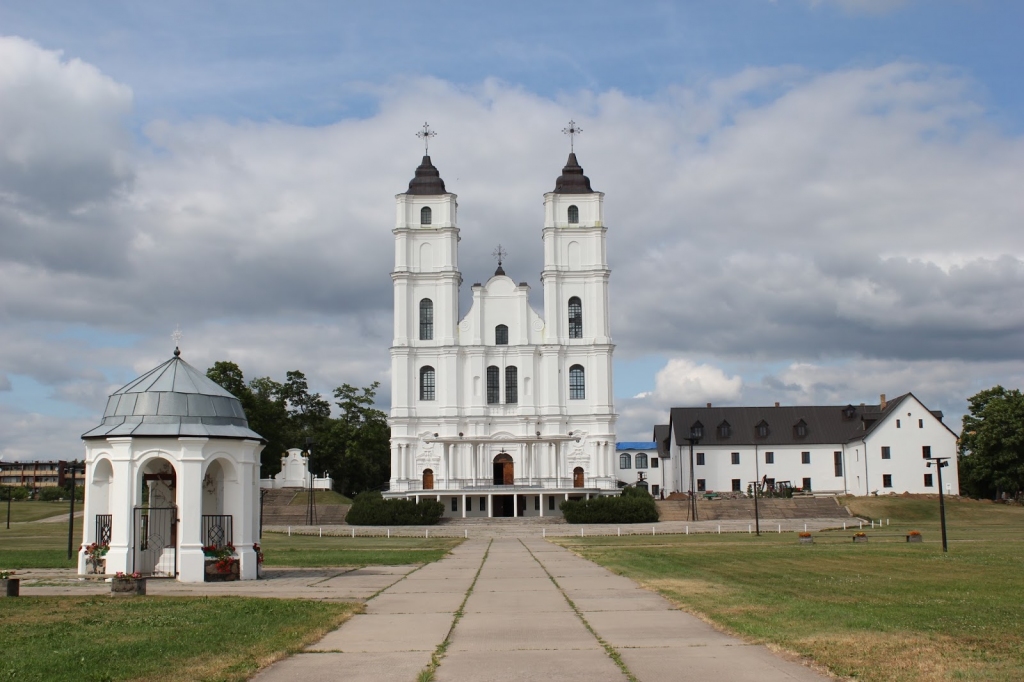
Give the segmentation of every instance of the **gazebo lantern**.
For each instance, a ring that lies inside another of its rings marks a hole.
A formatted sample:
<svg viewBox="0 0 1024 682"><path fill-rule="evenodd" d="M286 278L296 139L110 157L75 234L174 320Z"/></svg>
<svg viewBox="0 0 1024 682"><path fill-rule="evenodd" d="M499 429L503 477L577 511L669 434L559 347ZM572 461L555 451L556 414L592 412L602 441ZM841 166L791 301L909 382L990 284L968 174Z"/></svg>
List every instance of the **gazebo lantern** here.
<svg viewBox="0 0 1024 682"><path fill-rule="evenodd" d="M266 441L250 428L239 400L182 359L176 347L173 357L110 395L101 425L84 434L86 458L83 548L79 553L79 573L87 573L86 546L109 540L105 574L141 572L145 576L176 578L183 582L204 582L206 569L204 547L235 547L241 580L257 578L257 557L253 546L258 540L259 514L259 458Z"/></svg>

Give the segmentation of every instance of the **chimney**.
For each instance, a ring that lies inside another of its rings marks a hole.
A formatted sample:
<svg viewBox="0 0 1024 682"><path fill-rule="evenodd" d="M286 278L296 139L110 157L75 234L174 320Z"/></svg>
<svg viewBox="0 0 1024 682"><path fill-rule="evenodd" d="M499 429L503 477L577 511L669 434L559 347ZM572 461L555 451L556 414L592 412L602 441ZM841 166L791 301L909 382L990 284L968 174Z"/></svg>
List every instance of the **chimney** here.
<svg viewBox="0 0 1024 682"><path fill-rule="evenodd" d="M712 403L710 402L709 401L706 405L707 408L711 408L712 407Z"/></svg>
<svg viewBox="0 0 1024 682"><path fill-rule="evenodd" d="M887 406L886 396L884 393L880 395L880 410L884 412Z"/></svg>
<svg viewBox="0 0 1024 682"><path fill-rule="evenodd" d="M776 401L773 406L777 408L780 407L780 402Z"/></svg>

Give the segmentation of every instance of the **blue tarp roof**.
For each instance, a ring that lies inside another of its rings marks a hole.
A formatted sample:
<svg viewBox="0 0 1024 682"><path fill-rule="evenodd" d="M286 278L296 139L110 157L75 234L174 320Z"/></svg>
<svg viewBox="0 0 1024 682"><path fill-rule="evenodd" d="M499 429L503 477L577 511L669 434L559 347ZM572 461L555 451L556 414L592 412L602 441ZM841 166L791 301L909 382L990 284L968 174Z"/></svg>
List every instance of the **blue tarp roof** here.
<svg viewBox="0 0 1024 682"><path fill-rule="evenodd" d="M647 442L646 440L641 442L617 442L616 445L617 450L653 450L657 448L657 444L653 441Z"/></svg>

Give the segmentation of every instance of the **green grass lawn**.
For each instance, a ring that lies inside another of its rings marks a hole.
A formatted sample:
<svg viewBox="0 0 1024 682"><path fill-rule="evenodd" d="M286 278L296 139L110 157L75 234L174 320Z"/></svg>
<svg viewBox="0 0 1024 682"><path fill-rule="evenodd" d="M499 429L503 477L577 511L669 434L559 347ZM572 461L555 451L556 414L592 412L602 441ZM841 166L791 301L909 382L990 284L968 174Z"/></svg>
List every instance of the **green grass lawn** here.
<svg viewBox="0 0 1024 682"><path fill-rule="evenodd" d="M71 568L77 566L77 552L81 544L82 532L82 518L77 518L74 525L73 542L73 560L67 561L67 550L68 528L66 521L62 523L25 523L13 524L9 530L0 524L0 569L55 568ZM48 504L32 502L27 504Z"/></svg>
<svg viewBox="0 0 1024 682"><path fill-rule="evenodd" d="M890 498L875 498L850 501L855 511L868 517L890 519L891 525L868 531L869 543L854 545L851 530L815 533L815 545L798 545L796 534L674 536L617 538L559 539L558 543L662 593L676 604L752 641L773 643L811 658L838 674L865 680L1021 680L1024 673L1024 622L1020 609L1024 601L1024 508L953 499L947 506L951 552L943 555L939 541L937 500ZM925 534L924 544L906 544L904 534L913 528Z"/></svg>
<svg viewBox="0 0 1024 682"><path fill-rule="evenodd" d="M315 498L316 505L338 505L351 504L352 500L332 490L314 490ZM289 504L292 506L306 506L308 503L308 491L302 491L295 495Z"/></svg>
<svg viewBox="0 0 1024 682"><path fill-rule="evenodd" d="M262 666L299 651L339 625L361 607L355 604L232 597L210 598L123 598L99 597L27 597L0 600L0 679L61 681L100 680L244 680Z"/></svg>
<svg viewBox="0 0 1024 682"><path fill-rule="evenodd" d="M67 516L69 512L70 501L60 502L24 501L11 501L11 523L33 521L55 516ZM7 501L0 501L0 529L6 528L7 514ZM82 500L77 498L75 512L82 512Z"/></svg>
<svg viewBox="0 0 1024 682"><path fill-rule="evenodd" d="M401 565L432 562L441 558L463 540L456 538L437 538L323 537L294 535L290 537L284 533L271 533L265 531L262 543L266 566L321 567L326 566L385 565Z"/></svg>

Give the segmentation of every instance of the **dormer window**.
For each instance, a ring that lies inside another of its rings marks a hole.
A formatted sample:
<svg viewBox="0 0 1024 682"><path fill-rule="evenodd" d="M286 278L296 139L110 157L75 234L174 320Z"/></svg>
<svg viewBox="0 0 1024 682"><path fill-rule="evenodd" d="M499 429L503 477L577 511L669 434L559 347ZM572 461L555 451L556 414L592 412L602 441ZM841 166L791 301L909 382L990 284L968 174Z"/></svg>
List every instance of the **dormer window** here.
<svg viewBox="0 0 1024 682"><path fill-rule="evenodd" d="M762 420L755 426L755 433L758 438L765 438L769 435L770 431L769 427L766 421Z"/></svg>
<svg viewBox="0 0 1024 682"><path fill-rule="evenodd" d="M848 420L853 419L856 413L855 408L851 405L847 405L842 411L843 419Z"/></svg>
<svg viewBox="0 0 1024 682"><path fill-rule="evenodd" d="M568 208L568 224L579 224L579 208L575 205L570 205Z"/></svg>
<svg viewBox="0 0 1024 682"><path fill-rule="evenodd" d="M802 419L794 425L793 430L795 438L805 438L807 435L807 423Z"/></svg>
<svg viewBox="0 0 1024 682"><path fill-rule="evenodd" d="M502 324L495 327L495 345L508 345L508 328L506 325Z"/></svg>
<svg viewBox="0 0 1024 682"><path fill-rule="evenodd" d="M703 438L703 426L701 422L697 421L691 426L690 431L690 438L696 440Z"/></svg>
<svg viewBox="0 0 1024 682"><path fill-rule="evenodd" d="M432 212L430 207L423 207L420 212L420 225L431 225L432 221Z"/></svg>
<svg viewBox="0 0 1024 682"><path fill-rule="evenodd" d="M717 434L719 439L726 439L730 438L731 434L731 425L726 421L724 421L718 425L717 430Z"/></svg>

